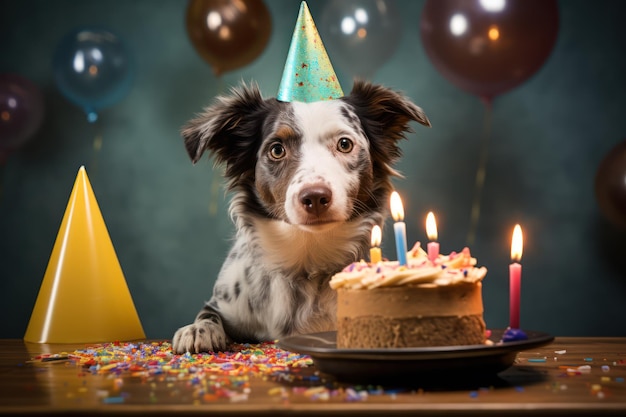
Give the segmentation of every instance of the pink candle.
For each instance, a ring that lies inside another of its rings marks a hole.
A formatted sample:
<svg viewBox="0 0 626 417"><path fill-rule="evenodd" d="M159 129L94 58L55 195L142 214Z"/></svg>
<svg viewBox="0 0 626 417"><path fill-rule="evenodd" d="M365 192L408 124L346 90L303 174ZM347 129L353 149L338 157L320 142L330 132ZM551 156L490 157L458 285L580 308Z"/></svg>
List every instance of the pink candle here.
<svg viewBox="0 0 626 417"><path fill-rule="evenodd" d="M436 262L435 261L439 255L440 247L439 243L436 241L438 236L436 222L433 212L429 212L426 219L426 229L428 238L432 241L427 244L427 249L428 257L432 262Z"/></svg>
<svg viewBox="0 0 626 417"><path fill-rule="evenodd" d="M510 320L509 327L513 329L520 329L520 305L521 283L521 277L522 267L519 262L521 259L523 248L523 240L521 227L516 224L513 234L511 248L511 258L513 262L509 265L510 297Z"/></svg>

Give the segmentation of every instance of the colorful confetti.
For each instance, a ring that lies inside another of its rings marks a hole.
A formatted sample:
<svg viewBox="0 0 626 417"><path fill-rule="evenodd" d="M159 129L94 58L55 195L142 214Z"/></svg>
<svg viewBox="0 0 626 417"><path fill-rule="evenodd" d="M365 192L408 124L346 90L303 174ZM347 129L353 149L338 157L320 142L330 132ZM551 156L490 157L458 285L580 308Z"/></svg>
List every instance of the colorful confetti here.
<svg viewBox="0 0 626 417"><path fill-rule="evenodd" d="M275 343L249 344L235 344L226 352L191 354L187 353L182 355L173 354L170 342L134 343L125 343L114 342L94 346L72 352L67 355L68 359L87 369L92 373L128 374L132 376L145 377L161 374L182 375L192 375L196 378L204 374L212 374L222 376L262 375L271 376L287 372L293 368L307 367L313 364L310 356L285 351L276 347Z"/></svg>
<svg viewBox="0 0 626 417"><path fill-rule="evenodd" d="M112 381L110 391L104 390L98 394L104 404L117 404L126 402L126 398L122 395L125 378L136 378L153 384L166 382L169 389L180 381L194 389L194 398L202 402L211 402L223 400L234 402L246 401L250 392L249 383L250 377L260 377L285 382L293 382L297 377L302 385L320 380L318 375L295 372L313 365L310 356L281 350L273 343L269 342L258 344L234 344L225 352L175 355L169 342L160 342L125 343L115 342L95 345L73 351L50 355L41 355L32 359L36 362L68 361L83 370L84 375L99 375L109 377ZM287 395L283 391L269 395ZM321 392L317 397L330 394Z"/></svg>

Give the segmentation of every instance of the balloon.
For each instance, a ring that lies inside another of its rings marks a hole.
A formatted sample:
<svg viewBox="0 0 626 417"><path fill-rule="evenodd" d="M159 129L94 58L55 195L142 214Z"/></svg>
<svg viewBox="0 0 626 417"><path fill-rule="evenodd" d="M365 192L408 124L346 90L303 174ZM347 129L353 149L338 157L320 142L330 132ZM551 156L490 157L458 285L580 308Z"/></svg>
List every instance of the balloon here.
<svg viewBox="0 0 626 417"><path fill-rule="evenodd" d="M614 147L604 158L601 162L596 173L595 180L595 196L600 209L607 219L617 226L626 229L626 140Z"/></svg>
<svg viewBox="0 0 626 417"><path fill-rule="evenodd" d="M270 36L272 25L270 13L262 0L191 0L188 5L186 19L186 26L188 35L199 55L211 65L216 76L219 76L225 72L245 66L257 58L265 48Z"/></svg>
<svg viewBox="0 0 626 417"><path fill-rule="evenodd" d="M128 94L132 86L133 68L127 47L119 36L105 29L93 28L81 28L68 33L60 42L56 49L53 61L53 69L55 82L63 95L72 102L84 110L90 122L95 122L98 117L98 111L116 104Z"/></svg>
<svg viewBox="0 0 626 417"><path fill-rule="evenodd" d="M402 36L403 30L402 20L393 1L381 0L338 0L327 3L321 15L320 24L320 32L327 48L332 62L336 63L342 69L354 75L365 78L371 78L375 73L395 52Z"/></svg>
<svg viewBox="0 0 626 417"><path fill-rule="evenodd" d="M426 0L420 21L420 32L423 45L428 56L438 71L454 85L487 101L521 84L538 70L550 54L556 41L558 30L558 6L556 0Z"/></svg>
<svg viewBox="0 0 626 417"><path fill-rule="evenodd" d="M4 153L18 148L31 139L42 124L44 113L44 103L43 96L37 86L27 79L16 74L5 73L0 75L0 153Z"/></svg>

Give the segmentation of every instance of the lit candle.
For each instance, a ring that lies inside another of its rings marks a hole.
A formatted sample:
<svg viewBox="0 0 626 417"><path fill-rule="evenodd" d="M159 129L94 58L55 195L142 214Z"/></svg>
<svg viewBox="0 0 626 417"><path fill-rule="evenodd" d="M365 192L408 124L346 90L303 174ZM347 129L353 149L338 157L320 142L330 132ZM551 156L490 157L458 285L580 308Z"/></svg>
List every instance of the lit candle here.
<svg viewBox="0 0 626 417"><path fill-rule="evenodd" d="M434 214L431 212L429 212L426 219L426 226L427 236L432 241L428 243L427 248L428 256L431 261L435 262L439 254L440 246L438 242L436 242L438 236L436 222Z"/></svg>
<svg viewBox="0 0 626 417"><path fill-rule="evenodd" d="M370 260L371 263L377 263L381 261L382 257L380 246L382 238L382 232L380 226L374 225L371 235L371 239Z"/></svg>
<svg viewBox="0 0 626 417"><path fill-rule="evenodd" d="M521 227L517 224L514 228L511 247L511 258L512 262L509 267L510 291L510 323L509 327L513 329L520 329L520 304L521 276L522 268L520 263L523 250L523 239Z"/></svg>
<svg viewBox="0 0 626 417"><path fill-rule="evenodd" d="M407 251L406 230L406 226L403 221L404 217L404 212L401 200L399 194L394 190L391 195L391 213L394 220L394 230L396 246L398 261L400 265L407 265Z"/></svg>

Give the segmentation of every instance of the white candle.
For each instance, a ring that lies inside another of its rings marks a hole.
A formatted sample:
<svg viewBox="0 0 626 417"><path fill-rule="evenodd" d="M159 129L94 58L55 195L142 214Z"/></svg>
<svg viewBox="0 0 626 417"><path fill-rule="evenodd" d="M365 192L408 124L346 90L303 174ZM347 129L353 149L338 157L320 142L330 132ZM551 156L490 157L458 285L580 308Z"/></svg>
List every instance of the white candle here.
<svg viewBox="0 0 626 417"><path fill-rule="evenodd" d="M520 263L523 250L523 242L522 229L518 223L514 228L511 247L511 256L512 262L509 267L510 293L510 320L509 327L513 329L520 329L520 306L521 284L521 277L522 267Z"/></svg>
<svg viewBox="0 0 626 417"><path fill-rule="evenodd" d="M382 231L379 225L374 225L372 230L371 237L370 262L374 264L380 262L382 259L382 255L380 246L382 238Z"/></svg>
<svg viewBox="0 0 626 417"><path fill-rule="evenodd" d="M404 212L402 202L399 195L396 191L392 191L390 202L391 206L391 213L394 220L394 230L396 246L398 261L400 265L407 265L407 251L406 226L403 221L404 217Z"/></svg>
<svg viewBox="0 0 626 417"><path fill-rule="evenodd" d="M439 255L440 245L436 241L438 237L436 222L434 214L431 212L429 212L426 219L426 226L427 236L432 241L428 243L427 248L428 256L431 262L436 262L435 261Z"/></svg>

